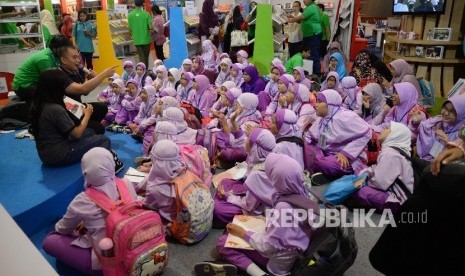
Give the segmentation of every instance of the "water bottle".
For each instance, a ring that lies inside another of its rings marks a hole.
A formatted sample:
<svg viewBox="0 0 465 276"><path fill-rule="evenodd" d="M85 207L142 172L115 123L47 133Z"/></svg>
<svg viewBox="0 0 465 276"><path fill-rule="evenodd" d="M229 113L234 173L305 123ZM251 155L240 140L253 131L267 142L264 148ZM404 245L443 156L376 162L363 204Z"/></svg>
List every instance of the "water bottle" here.
<svg viewBox="0 0 465 276"><path fill-rule="evenodd" d="M98 246L101 251L101 255L104 257L114 257L114 244L112 240L112 239L106 237L99 241Z"/></svg>

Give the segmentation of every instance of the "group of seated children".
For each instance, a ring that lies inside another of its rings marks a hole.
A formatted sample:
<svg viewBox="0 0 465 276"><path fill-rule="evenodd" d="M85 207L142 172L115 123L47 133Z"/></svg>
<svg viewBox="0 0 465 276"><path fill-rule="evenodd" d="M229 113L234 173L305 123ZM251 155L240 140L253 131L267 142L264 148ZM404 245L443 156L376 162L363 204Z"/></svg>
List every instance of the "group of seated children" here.
<svg viewBox="0 0 465 276"><path fill-rule="evenodd" d="M263 215L266 209L277 210L294 208L289 204L279 200L281 196L297 194L308 197L304 185L304 171L309 171L314 185L323 184L346 175L365 175L364 185L350 196L359 203L379 210L390 209L395 213L413 191L414 176L410 156L414 155L431 162L444 148L462 145L458 142L465 123L465 95L455 95L444 102L440 115L429 118L418 100L420 91L410 82L402 81L406 75L396 61L387 66L391 81L380 75L385 73L375 67L368 54L361 53L351 73L346 71L343 55L336 50L329 55L326 75L320 89L306 76L302 67L286 68L275 59L270 65L270 76L261 76L256 66L248 62L245 53L238 51L236 64L225 54L218 56L215 47L207 41L203 43L204 54L184 60L181 68L167 68L158 61L155 65L154 80L148 75L145 64L124 62L124 73L121 79L116 75L109 80L109 87L99 95L99 101L107 103L109 110L105 122L111 130L123 130L142 142L142 157L138 158L138 169L148 173L147 178L135 187L127 183L134 198L137 192L145 204L158 211L167 230L167 236L174 235L172 225L178 218L176 185L172 181L190 171L206 186L210 187L212 168L232 168L238 162L246 161L247 171L242 179L224 179L213 188L212 209L204 214L215 227L225 227L230 234L239 236L251 244L255 251L235 249L225 246L227 235L220 236L217 242L218 253L231 264L221 267L229 271L238 268L252 275L285 275L290 272L295 261L308 246L312 230L297 225L289 228L274 224L268 225L263 234L248 232L232 222L235 215ZM106 214L82 192L72 202L66 214L56 225L56 233L47 237L43 247L48 253L85 273L95 272L99 267L91 247L105 234L104 219ZM112 200L117 200L114 171L107 160L111 157L105 149L93 149L81 160L86 187L92 186L104 193ZM68 236L81 221L87 229L88 240ZM376 140L380 146L376 150L377 159L368 165L369 143ZM195 267L196 272L216 269L216 263L204 262ZM64 237L66 242L56 242Z"/></svg>

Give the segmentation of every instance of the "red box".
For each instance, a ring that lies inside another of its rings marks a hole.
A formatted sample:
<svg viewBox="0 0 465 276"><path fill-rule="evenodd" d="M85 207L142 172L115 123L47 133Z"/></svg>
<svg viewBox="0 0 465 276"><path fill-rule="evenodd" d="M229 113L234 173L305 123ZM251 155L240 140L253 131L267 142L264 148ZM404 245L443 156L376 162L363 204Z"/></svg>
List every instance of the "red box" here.
<svg viewBox="0 0 465 276"><path fill-rule="evenodd" d="M355 39L352 45L350 55L350 59L351 61L355 60L356 57L359 52L363 50L367 49L368 43L368 39L362 38L355 38Z"/></svg>

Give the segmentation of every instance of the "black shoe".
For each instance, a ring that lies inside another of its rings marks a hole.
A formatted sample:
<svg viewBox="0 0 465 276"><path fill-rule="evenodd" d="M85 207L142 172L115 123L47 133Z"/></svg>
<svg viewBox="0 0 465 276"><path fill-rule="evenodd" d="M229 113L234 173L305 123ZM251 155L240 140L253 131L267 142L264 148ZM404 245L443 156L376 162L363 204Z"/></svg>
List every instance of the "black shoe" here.
<svg viewBox="0 0 465 276"><path fill-rule="evenodd" d="M143 138L144 138L142 134L138 133L136 134L131 134L131 137L137 141L141 143L143 142Z"/></svg>
<svg viewBox="0 0 465 276"><path fill-rule="evenodd" d="M328 176L324 174L319 172L320 173L314 173L311 177L311 184L314 186L319 186L324 185L330 183L335 180L339 178L338 177L330 176Z"/></svg>
<svg viewBox="0 0 465 276"><path fill-rule="evenodd" d="M232 276L237 275L237 267L232 264L226 262L216 261L207 261L196 264L194 268L195 272L195 275L200 276L210 276L217 275Z"/></svg>
<svg viewBox="0 0 465 276"><path fill-rule="evenodd" d="M117 157L116 153L112 150L111 150L115 164L115 174L118 174L124 167L124 165L121 160Z"/></svg>

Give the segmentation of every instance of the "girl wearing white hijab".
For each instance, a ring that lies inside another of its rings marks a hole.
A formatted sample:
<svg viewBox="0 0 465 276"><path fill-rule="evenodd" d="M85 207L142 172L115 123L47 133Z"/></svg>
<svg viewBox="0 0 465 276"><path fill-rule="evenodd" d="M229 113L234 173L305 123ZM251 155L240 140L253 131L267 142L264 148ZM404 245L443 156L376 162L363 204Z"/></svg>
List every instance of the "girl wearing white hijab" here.
<svg viewBox="0 0 465 276"><path fill-rule="evenodd" d="M179 69L181 73L192 72L192 66L193 64L191 59L184 59L180 69Z"/></svg>
<svg viewBox="0 0 465 276"><path fill-rule="evenodd" d="M166 88L172 88L176 90L181 78L181 73L179 69L175 68L170 68L168 71L168 81L166 85Z"/></svg>
<svg viewBox="0 0 465 276"><path fill-rule="evenodd" d="M382 149L377 160L377 164L373 165L362 172L368 173L367 180L367 185L358 190L353 196L357 200L369 206L381 211L384 209L390 209L395 212L405 201L409 195L413 192L414 176L411 162L405 156L410 156L411 144L411 132L408 127L401 123L391 122L390 127L382 131L378 139L382 144Z"/></svg>
<svg viewBox="0 0 465 276"><path fill-rule="evenodd" d="M215 82L216 87L218 87L222 86L222 84L228 80L230 72L231 66L232 68L232 63L231 59L227 58L223 58L220 63L220 70L217 78Z"/></svg>
<svg viewBox="0 0 465 276"><path fill-rule="evenodd" d="M41 23L44 35L44 37L47 47L53 35L57 35L60 34L60 33L57 28L54 20L49 10L43 9L40 13Z"/></svg>
<svg viewBox="0 0 465 276"><path fill-rule="evenodd" d="M84 274L89 275L97 273L101 270L100 264L92 248L93 243L95 246L102 238L106 237L105 230L105 220L108 214L104 211L92 200L87 196L85 192L80 192L72 201L68 207L66 214L55 225L55 232L50 233L45 239L42 246L46 253L54 257L58 260ZM91 187L103 193L114 202L120 198L116 186L115 181L123 181L127 188L132 199L136 201L137 197L132 184L115 176L115 164L112 153L106 149L100 147L96 147L89 150L82 158L81 165L84 178L84 188L86 189ZM75 229L81 226L80 229L87 229L86 233L79 236L75 236Z"/></svg>
<svg viewBox="0 0 465 276"><path fill-rule="evenodd" d="M157 89L157 91L166 87L169 81L168 78L168 72L167 68L163 65L160 65L156 67L156 78L153 82L153 86Z"/></svg>
<svg viewBox="0 0 465 276"><path fill-rule="evenodd" d="M203 41L202 43L202 47L203 51L201 57L204 62L204 68L207 69L217 72L218 71L217 67L218 51L216 47L212 42L213 41L207 39L207 40Z"/></svg>

